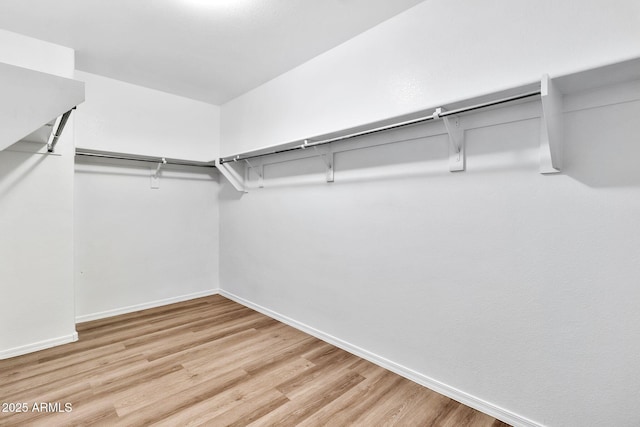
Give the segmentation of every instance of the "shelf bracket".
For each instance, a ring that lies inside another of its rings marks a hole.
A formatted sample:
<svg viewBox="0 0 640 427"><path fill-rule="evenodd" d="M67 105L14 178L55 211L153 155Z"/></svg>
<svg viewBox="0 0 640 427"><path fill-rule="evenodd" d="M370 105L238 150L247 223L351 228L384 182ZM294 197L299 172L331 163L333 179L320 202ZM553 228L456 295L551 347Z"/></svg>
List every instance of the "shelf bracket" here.
<svg viewBox="0 0 640 427"><path fill-rule="evenodd" d="M220 163L218 159L215 163L218 170L237 191L240 192L247 193L247 191L243 180L236 170L227 163Z"/></svg>
<svg viewBox="0 0 640 427"><path fill-rule="evenodd" d="M449 168L451 172L461 171L465 171L465 159L466 161L464 138L464 131L460 125L460 118L456 115L446 116L442 116L442 114L445 110L439 106L433 114L433 118L443 120L449 139Z"/></svg>
<svg viewBox="0 0 640 427"><path fill-rule="evenodd" d="M324 150L320 150L316 147L313 147L323 161L325 165L326 169L326 182L329 183L334 182L334 154L333 150L329 147Z"/></svg>
<svg viewBox="0 0 640 427"><path fill-rule="evenodd" d="M151 181L151 189L159 189L160 187L160 176L161 168L168 163L164 156L158 164L155 170L152 170Z"/></svg>
<svg viewBox="0 0 640 427"><path fill-rule="evenodd" d="M248 169L245 169L246 173L245 178L245 182L249 182L249 177L248 175L250 170L254 172L257 175L258 179L258 187L260 188L264 188L264 164L261 163L260 165L255 167L250 163L248 159L245 159L246 164L248 167Z"/></svg>
<svg viewBox="0 0 640 427"><path fill-rule="evenodd" d="M563 126L563 96L555 83L546 73L542 78L541 83L541 101L542 107L540 141L540 173L544 174L559 173L562 166L562 148Z"/></svg>
<svg viewBox="0 0 640 427"><path fill-rule="evenodd" d="M74 107L57 118L55 122L47 142L47 150L49 153L53 153L60 137L72 112L76 107Z"/></svg>

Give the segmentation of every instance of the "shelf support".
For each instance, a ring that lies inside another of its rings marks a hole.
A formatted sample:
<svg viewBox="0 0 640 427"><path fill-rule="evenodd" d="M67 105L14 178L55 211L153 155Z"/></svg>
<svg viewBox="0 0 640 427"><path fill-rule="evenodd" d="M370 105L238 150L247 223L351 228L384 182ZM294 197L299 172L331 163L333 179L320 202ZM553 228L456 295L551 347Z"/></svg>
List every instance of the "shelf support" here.
<svg viewBox="0 0 640 427"><path fill-rule="evenodd" d="M316 152L318 152L320 157L323 161L325 165L326 169L326 182L329 183L334 182L334 153L330 146L324 150L320 151L317 147L313 147Z"/></svg>
<svg viewBox="0 0 640 427"><path fill-rule="evenodd" d="M55 122L47 142L47 150L49 153L53 153L60 137L72 112L76 107L66 112L57 118Z"/></svg>
<svg viewBox="0 0 640 427"><path fill-rule="evenodd" d="M244 181L238 173L227 163L221 163L218 161L216 161L216 167L220 172L235 189L239 192L247 193Z"/></svg>
<svg viewBox="0 0 640 427"><path fill-rule="evenodd" d="M160 187L160 176L161 168L168 163L164 156L158 164L155 170L152 170L151 181L151 189L159 189Z"/></svg>
<svg viewBox="0 0 640 427"><path fill-rule="evenodd" d="M2 124L0 128L0 150L7 148L40 128L45 124L59 117L84 101L85 97L85 84L82 82L7 64L0 62L0 120ZM52 137L48 142L48 149L53 150L56 142ZM61 127L56 127L56 135L60 137ZM63 124L60 119L55 121L58 125Z"/></svg>
<svg viewBox="0 0 640 427"><path fill-rule="evenodd" d="M540 140L540 173L544 174L559 173L562 167L562 153L563 119L562 115L563 109L563 96L555 83L546 73L542 78L541 83L541 96L542 110Z"/></svg>
<svg viewBox="0 0 640 427"><path fill-rule="evenodd" d="M245 182L249 182L249 170L253 171L257 176L258 178L258 184L259 188L264 188L264 178L263 180L264 172L264 164L261 163L260 165L255 167L250 163L248 159L244 159L249 169L245 169L247 174L245 177Z"/></svg>
<svg viewBox="0 0 640 427"><path fill-rule="evenodd" d="M442 119L444 123L449 139L449 168L451 172L461 171L465 171L465 159L466 161L464 138L464 131L460 125L460 119L457 115L445 116L441 115L445 111L442 107L437 108L433 114L433 119Z"/></svg>

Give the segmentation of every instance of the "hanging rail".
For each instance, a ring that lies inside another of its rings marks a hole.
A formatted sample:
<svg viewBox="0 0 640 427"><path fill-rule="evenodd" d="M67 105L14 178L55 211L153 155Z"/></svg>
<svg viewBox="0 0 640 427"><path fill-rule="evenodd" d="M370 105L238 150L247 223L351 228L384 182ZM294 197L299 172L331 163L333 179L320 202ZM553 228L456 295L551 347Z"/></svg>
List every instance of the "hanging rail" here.
<svg viewBox="0 0 640 427"><path fill-rule="evenodd" d="M286 148L278 149L264 153L239 155L223 157L218 160L220 164L261 157L304 149L311 147L323 145L390 130L416 124L436 120L447 116L460 114L511 102L541 95L541 89L520 94L455 109L436 112L430 115L400 122L364 130L344 135L322 140L312 141L306 138L302 144Z"/></svg>
<svg viewBox="0 0 640 427"><path fill-rule="evenodd" d="M76 156L82 156L100 158L114 159L136 161L160 164L177 165L198 167L211 168L215 168L215 162L204 162L171 158L160 157L132 154L97 150L80 148L76 148L75 153Z"/></svg>

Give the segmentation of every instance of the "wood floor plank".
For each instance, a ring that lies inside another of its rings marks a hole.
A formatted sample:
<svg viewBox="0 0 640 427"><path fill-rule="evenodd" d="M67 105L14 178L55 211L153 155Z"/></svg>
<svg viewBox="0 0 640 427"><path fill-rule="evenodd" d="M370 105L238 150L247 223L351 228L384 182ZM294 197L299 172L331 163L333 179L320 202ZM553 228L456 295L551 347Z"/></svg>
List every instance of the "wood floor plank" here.
<svg viewBox="0 0 640 427"><path fill-rule="evenodd" d="M118 353L125 349L123 343L115 343L83 352L74 354L64 358L59 358L53 359L43 362L32 363L24 366L18 366L7 369L0 374L0 381L6 385L25 380L29 378L41 376L48 373L62 370L68 367L70 368L79 363L86 362L93 360L100 360L102 357Z"/></svg>
<svg viewBox="0 0 640 427"><path fill-rule="evenodd" d="M30 408L44 402L52 412L0 413L0 426L114 425L127 426L160 425L265 426L269 425L330 426L432 426L505 427L504 423L436 393L358 357L220 296L216 295L77 325L80 338L77 342L6 360L0 361L0 401L5 402L25 402ZM57 411L67 403L71 405L71 412Z"/></svg>
<svg viewBox="0 0 640 427"><path fill-rule="evenodd" d="M234 387L249 375L243 370L233 370L217 377L198 382L188 387L179 387L179 391L175 391L176 383L171 384L170 391L161 404L149 398L144 401L134 401L132 406L127 402L117 402L116 406L120 417L120 422L124 425L148 425L162 420L196 404L206 400Z"/></svg>
<svg viewBox="0 0 640 427"><path fill-rule="evenodd" d="M372 422L382 426L405 425L415 425L416 422L424 420L421 412L417 417L412 417L410 409L415 405L428 404L429 395L423 392L418 392L418 386L406 379L395 376L391 383L390 387L382 394L378 393L378 398L375 405L369 407L371 408L360 415L354 422L362 425L366 425ZM381 404L384 400L385 404Z"/></svg>
<svg viewBox="0 0 640 427"><path fill-rule="evenodd" d="M31 410L26 413L3 414L0 418L0 425L25 425L35 423L39 420L48 420L52 418L52 413L43 411L39 403L60 402L69 402L67 401L81 402L93 396L89 384L83 383L78 383L67 387L50 391L37 396L38 398L18 400L21 402L27 402ZM10 401L16 402L14 399Z"/></svg>
<svg viewBox="0 0 640 427"><path fill-rule="evenodd" d="M295 426L311 416L326 404L333 401L365 379L354 371L337 377L332 377L331 381L327 381L322 387L310 390L296 399L288 402L275 410L256 420L248 425L255 426L286 425Z"/></svg>
<svg viewBox="0 0 640 427"><path fill-rule="evenodd" d="M247 347L247 342L256 342L259 346L262 341L270 338L259 333L254 329L248 329L243 331L204 343L196 347L191 347L156 360L153 362L169 362L178 363L186 368L201 365L209 365L217 362L222 358L235 351L241 351Z"/></svg>
<svg viewBox="0 0 640 427"><path fill-rule="evenodd" d="M350 369L350 363L358 357L350 354L342 351L334 355L333 364L330 360L324 359L324 364L317 365L318 360L313 361L314 366L303 374L283 383L273 385L280 391L288 397L294 399L305 393L310 389L314 389L318 383L321 384L331 378L336 377L354 372L361 376L357 371ZM343 357L345 353L350 357L348 358Z"/></svg>
<svg viewBox="0 0 640 427"><path fill-rule="evenodd" d="M197 425L210 422L217 425L226 425L227 421L231 423L243 418L232 420L234 414L238 415L242 413L253 413L252 405L259 405L262 411L266 405L272 410L289 400L273 387L273 383L278 383L299 374L313 365L304 359L300 358L291 358L288 363L280 365L277 369L262 372L257 375L250 375L242 382L238 383L236 387L191 407L180 413L165 419L162 423L169 426L174 425ZM269 396L275 401L271 402L265 396Z"/></svg>
<svg viewBox="0 0 640 427"><path fill-rule="evenodd" d="M279 365L285 364L292 358L297 358L296 354L289 358L284 355L286 351L293 351L300 346L308 345L312 342L312 338L308 337L304 340L298 340L293 342L281 341L266 341L263 345L242 349L236 353L232 352L225 352L217 355L215 360L198 359L195 363L186 362L182 365L192 373L199 375L214 375L216 371L232 368L241 368L255 376L259 370L252 369L256 358L256 352L259 352L261 358L267 359L276 355L283 355L278 361ZM262 371L273 372L277 365L269 364L269 368Z"/></svg>
<svg viewBox="0 0 640 427"><path fill-rule="evenodd" d="M222 415L211 420L213 424L217 425L233 427L242 427L262 418L283 405L289 402L288 398L275 390L271 390L267 393L263 393L247 401L245 406L238 406L226 412Z"/></svg>
<svg viewBox="0 0 640 427"><path fill-rule="evenodd" d="M358 418L376 406L377 402L383 398L396 384L398 377L392 373L380 368L376 375L373 375L363 381L355 387L347 392L339 399L334 400L317 411L314 416L300 423L300 426L337 425L353 425Z"/></svg>
<svg viewBox="0 0 640 427"><path fill-rule="evenodd" d="M50 372L39 376L27 378L25 381L15 382L2 387L3 391L3 395L11 396L14 398L28 398L25 395L31 396L41 394L44 390L57 389L78 382L90 381L91 379L104 373L113 371L146 361L143 355L135 354L137 355L123 355L119 358L111 357L105 357L104 361L96 363L95 360L88 364L81 363L63 370Z"/></svg>
<svg viewBox="0 0 640 427"><path fill-rule="evenodd" d="M88 379L94 394L97 396L103 394L114 394L120 391L130 389L140 383L147 383L177 371L184 369L182 365L172 360L158 360L150 362L145 359L143 363L128 366L120 370L103 372L102 375L97 375Z"/></svg>
<svg viewBox="0 0 640 427"><path fill-rule="evenodd" d="M95 404L91 404L86 406L82 406L75 410L76 412L73 416L73 421L69 415L64 413L50 414L48 416L39 418L23 426L36 427L69 426L87 426L91 425L108 426L117 425L119 421L116 411L111 406L99 407Z"/></svg>

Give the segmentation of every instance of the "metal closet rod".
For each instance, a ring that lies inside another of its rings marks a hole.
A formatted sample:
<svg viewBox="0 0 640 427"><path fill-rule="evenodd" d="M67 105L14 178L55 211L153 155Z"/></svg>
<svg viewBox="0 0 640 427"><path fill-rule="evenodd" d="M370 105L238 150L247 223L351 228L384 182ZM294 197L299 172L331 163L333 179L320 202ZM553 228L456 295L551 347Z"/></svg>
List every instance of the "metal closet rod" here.
<svg viewBox="0 0 640 427"><path fill-rule="evenodd" d="M160 164L178 165L211 168L215 168L215 162L204 162L171 158L159 157L133 154L96 150L90 149L76 148L75 153L76 156L82 156L100 158L114 159L136 161Z"/></svg>
<svg viewBox="0 0 640 427"><path fill-rule="evenodd" d="M239 155L226 157L218 159L220 164L250 159L304 149L311 147L318 146L385 131L425 122L435 120L434 114L430 115L382 126L324 140L312 141L306 140L302 144L291 147L253 155ZM541 95L541 91L537 90L512 96L451 110L443 111L437 117L444 117L468 112L519 100Z"/></svg>

